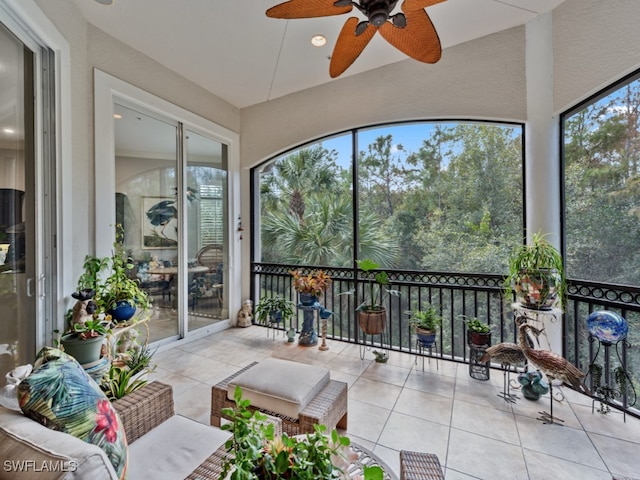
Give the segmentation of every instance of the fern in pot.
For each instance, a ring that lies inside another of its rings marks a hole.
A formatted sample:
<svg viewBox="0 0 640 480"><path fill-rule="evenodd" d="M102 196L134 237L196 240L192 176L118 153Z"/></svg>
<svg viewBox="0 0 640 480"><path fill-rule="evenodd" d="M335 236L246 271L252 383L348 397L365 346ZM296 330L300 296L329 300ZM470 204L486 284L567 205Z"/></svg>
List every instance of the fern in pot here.
<svg viewBox="0 0 640 480"><path fill-rule="evenodd" d="M423 348L430 348L434 345L438 327L442 324L442 319L435 307L431 305L427 305L426 308L416 310L408 312L411 316L409 324L416 333L417 338Z"/></svg>

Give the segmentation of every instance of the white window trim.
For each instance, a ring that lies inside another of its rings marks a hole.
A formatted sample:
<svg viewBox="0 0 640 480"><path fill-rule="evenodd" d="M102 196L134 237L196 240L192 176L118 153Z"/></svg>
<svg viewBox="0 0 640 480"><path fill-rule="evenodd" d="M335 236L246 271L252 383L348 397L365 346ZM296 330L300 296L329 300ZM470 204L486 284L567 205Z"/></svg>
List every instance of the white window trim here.
<svg viewBox="0 0 640 480"><path fill-rule="evenodd" d="M228 222L228 291L229 312L239 311L241 304L240 290L241 280L241 243L236 233L234 222L240 215L239 135L234 132L106 73L94 68L94 81L95 103L94 107L95 149L95 220L96 256L105 256L110 254L115 236L113 225L115 217L115 157L113 111L116 99L123 100L130 104L138 105L143 109L174 119L184 125L186 129L200 133L228 146L228 201L229 205Z"/></svg>

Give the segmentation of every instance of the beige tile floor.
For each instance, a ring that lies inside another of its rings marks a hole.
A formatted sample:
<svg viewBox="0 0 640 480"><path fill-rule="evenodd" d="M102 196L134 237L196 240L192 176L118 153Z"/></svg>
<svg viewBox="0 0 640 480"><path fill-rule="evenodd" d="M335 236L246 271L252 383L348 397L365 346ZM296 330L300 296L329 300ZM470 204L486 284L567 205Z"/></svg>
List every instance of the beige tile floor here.
<svg viewBox="0 0 640 480"><path fill-rule="evenodd" d="M541 410L549 411L549 397L545 396L538 401L519 399L512 405L496 395L502 390L503 373L492 369L490 381L478 381L468 376L468 366L451 362L426 361L424 372L420 361L416 368L413 355L392 352L386 365L374 362L372 352L366 352L365 360L359 359L359 346L328 340L329 351L287 343L285 336L276 336L274 341L263 327L253 326L245 329L234 328L192 341L165 348L156 353L157 368L151 377L173 385L177 412L206 424L209 420L211 386L251 362L274 356L329 367L332 378L347 382L349 386L349 415L348 436L377 453L390 467L399 472L398 451L403 450L423 451L437 454L445 470L446 480L480 479L583 480L611 479L615 475L640 478L640 419L614 412L606 415L592 412L590 399L565 388L555 387L566 395L566 401L554 403L554 415L564 420L564 425L544 424L536 418Z"/></svg>

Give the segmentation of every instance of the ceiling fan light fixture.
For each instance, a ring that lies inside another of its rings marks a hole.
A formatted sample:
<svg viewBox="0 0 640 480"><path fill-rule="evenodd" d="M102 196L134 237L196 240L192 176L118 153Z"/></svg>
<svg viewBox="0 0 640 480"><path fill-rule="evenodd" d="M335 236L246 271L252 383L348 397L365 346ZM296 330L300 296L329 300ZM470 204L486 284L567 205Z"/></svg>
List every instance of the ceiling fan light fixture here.
<svg viewBox="0 0 640 480"><path fill-rule="evenodd" d="M324 46L327 42L327 40L325 36L321 34L316 34L311 37L311 44L316 47L320 47Z"/></svg>

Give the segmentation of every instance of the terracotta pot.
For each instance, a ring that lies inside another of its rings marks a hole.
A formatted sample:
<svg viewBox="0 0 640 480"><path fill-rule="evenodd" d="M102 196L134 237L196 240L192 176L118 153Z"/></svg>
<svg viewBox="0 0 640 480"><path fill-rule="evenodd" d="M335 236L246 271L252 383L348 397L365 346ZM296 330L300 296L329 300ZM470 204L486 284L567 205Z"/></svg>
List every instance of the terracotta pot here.
<svg viewBox="0 0 640 480"><path fill-rule="evenodd" d="M491 332L487 333L483 333L477 332L470 330L468 330L467 335L468 344L470 345L483 346L487 346L491 345Z"/></svg>
<svg viewBox="0 0 640 480"><path fill-rule="evenodd" d="M372 335L381 334L384 330L386 326L387 316L385 307L376 311L358 311L358 320L360 328L365 334Z"/></svg>

